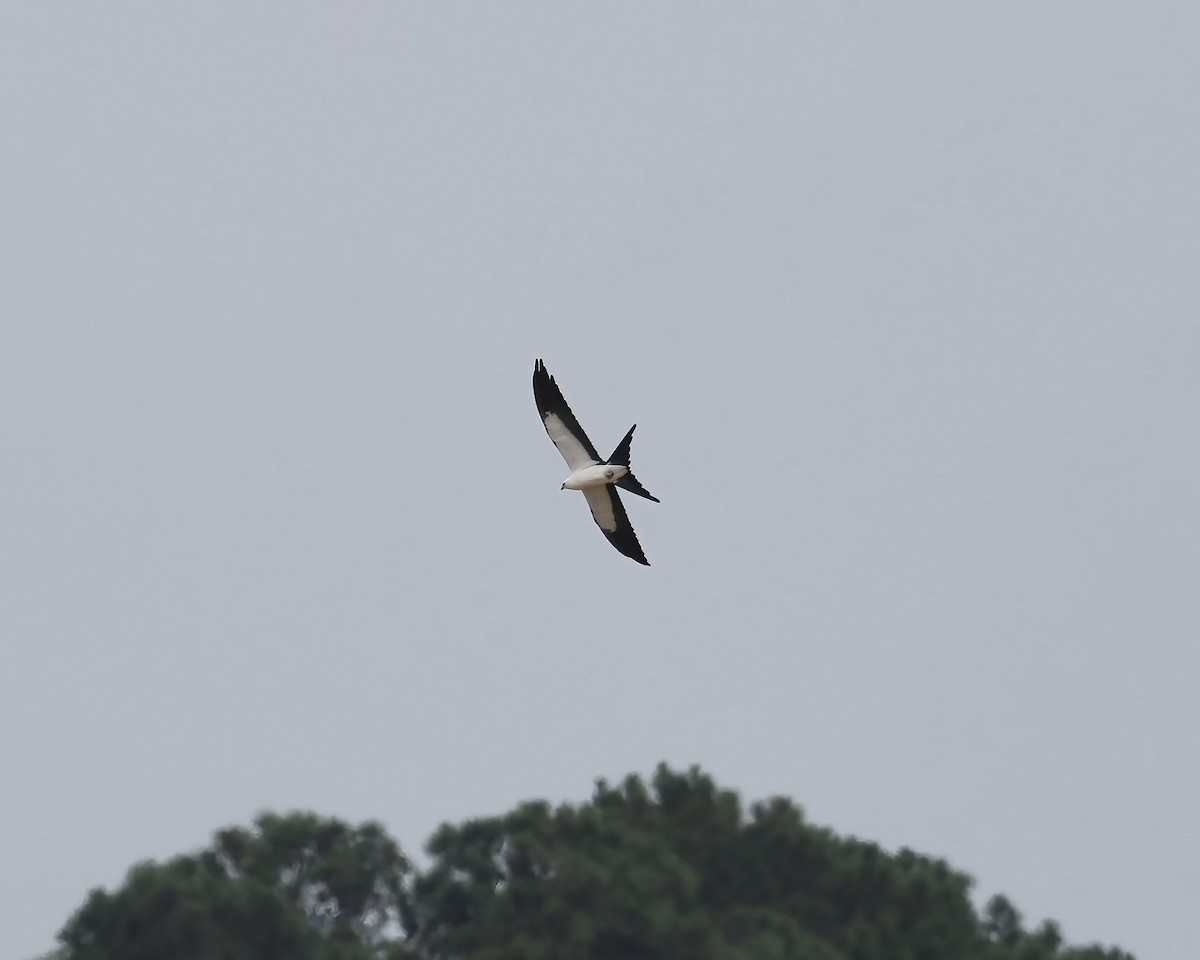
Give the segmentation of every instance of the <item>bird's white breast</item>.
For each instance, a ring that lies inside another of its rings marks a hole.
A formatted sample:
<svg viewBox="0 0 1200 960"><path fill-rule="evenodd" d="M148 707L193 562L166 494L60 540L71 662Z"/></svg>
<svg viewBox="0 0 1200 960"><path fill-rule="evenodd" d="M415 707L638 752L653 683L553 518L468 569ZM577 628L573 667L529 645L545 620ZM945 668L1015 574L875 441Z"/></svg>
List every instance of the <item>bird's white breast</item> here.
<svg viewBox="0 0 1200 960"><path fill-rule="evenodd" d="M562 485L566 489L581 490L613 483L622 478L628 471L625 466L614 464L596 464L580 468L572 473Z"/></svg>

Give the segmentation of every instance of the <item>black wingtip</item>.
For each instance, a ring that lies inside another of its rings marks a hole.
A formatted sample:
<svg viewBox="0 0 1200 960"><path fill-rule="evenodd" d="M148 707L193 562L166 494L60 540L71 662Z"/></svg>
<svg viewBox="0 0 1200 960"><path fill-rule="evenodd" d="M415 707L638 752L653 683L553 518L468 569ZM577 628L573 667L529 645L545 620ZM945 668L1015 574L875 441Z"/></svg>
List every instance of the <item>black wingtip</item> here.
<svg viewBox="0 0 1200 960"><path fill-rule="evenodd" d="M532 380L535 397L540 413L544 413L551 409L555 403L561 401L561 394L552 376L548 372L542 360L536 359Z"/></svg>

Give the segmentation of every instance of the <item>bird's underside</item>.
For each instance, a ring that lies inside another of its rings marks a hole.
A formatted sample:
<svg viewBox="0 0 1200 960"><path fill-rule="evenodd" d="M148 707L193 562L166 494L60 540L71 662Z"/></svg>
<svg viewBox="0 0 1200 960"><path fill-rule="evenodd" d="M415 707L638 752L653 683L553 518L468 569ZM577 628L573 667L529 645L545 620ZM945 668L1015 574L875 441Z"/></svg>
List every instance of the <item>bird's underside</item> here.
<svg viewBox="0 0 1200 960"><path fill-rule="evenodd" d="M619 552L644 565L649 565L617 491L618 487L656 502L660 502L643 487L633 474L629 465L631 440L636 424L628 432L608 459L602 460L563 397L554 379L547 371L541 360L536 360L533 378L535 401L547 433L572 472L563 485L563 489L577 489L583 492L596 523L609 541Z"/></svg>

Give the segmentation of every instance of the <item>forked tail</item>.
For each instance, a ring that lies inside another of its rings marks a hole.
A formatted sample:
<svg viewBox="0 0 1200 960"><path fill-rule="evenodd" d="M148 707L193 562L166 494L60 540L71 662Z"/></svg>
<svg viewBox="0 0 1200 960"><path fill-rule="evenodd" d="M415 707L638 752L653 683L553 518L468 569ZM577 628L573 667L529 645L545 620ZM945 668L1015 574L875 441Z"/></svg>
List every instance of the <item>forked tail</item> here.
<svg viewBox="0 0 1200 960"><path fill-rule="evenodd" d="M649 493L634 476L630 467L630 449L633 434L637 424L634 424L613 452L606 462L609 464L620 465L627 468L626 474L620 479L616 481L615 485L634 494L641 496L656 502L661 502L658 498Z"/></svg>

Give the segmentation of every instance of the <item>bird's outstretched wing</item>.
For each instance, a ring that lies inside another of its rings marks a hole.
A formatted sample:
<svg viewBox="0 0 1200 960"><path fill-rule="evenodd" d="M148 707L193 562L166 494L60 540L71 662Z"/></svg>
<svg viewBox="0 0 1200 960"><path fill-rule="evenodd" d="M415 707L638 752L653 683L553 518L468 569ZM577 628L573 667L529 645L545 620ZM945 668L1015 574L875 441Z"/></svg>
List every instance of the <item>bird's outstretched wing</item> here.
<svg viewBox="0 0 1200 960"><path fill-rule="evenodd" d="M566 402L554 379L547 371L541 360L536 360L533 378L533 387L536 403L546 431L572 472L582 467L603 462Z"/></svg>
<svg viewBox="0 0 1200 960"><path fill-rule="evenodd" d="M611 484L595 487L588 487L583 491L595 521L611 544L622 554L644 565L649 565L615 486Z"/></svg>

